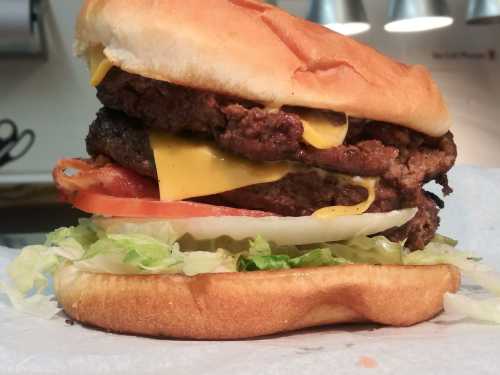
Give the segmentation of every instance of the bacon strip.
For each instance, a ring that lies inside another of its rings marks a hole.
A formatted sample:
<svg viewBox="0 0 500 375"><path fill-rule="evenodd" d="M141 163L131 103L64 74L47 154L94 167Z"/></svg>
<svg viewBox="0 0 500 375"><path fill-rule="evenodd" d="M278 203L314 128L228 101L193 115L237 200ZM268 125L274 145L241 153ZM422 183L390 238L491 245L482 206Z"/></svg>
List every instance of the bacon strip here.
<svg viewBox="0 0 500 375"><path fill-rule="evenodd" d="M99 193L117 197L132 198L146 198L159 199L159 192L157 182L114 164L104 157L100 157L94 160L74 159L61 159L56 165L53 171L53 175L54 181L61 195L62 200L68 202L72 202L77 192L82 191ZM69 170L73 170L74 173L68 174Z"/></svg>

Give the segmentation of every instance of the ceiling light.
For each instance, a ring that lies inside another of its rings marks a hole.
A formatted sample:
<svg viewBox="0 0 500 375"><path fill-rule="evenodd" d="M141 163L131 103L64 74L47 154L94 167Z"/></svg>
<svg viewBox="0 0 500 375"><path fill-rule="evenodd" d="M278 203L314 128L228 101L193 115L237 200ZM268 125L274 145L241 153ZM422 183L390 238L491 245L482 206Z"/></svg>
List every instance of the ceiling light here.
<svg viewBox="0 0 500 375"><path fill-rule="evenodd" d="M500 23L500 0L469 0L466 19L467 24L476 25L487 24Z"/></svg>
<svg viewBox="0 0 500 375"><path fill-rule="evenodd" d="M367 20L366 14L361 0L313 0L311 6L308 19L312 21L320 24L344 35L355 35L366 31L370 29L370 25Z"/></svg>
<svg viewBox="0 0 500 375"><path fill-rule="evenodd" d="M388 23L384 27L387 32L413 32L429 30L445 27L453 24L453 19L450 15L446 0L391 0L389 11Z"/></svg>

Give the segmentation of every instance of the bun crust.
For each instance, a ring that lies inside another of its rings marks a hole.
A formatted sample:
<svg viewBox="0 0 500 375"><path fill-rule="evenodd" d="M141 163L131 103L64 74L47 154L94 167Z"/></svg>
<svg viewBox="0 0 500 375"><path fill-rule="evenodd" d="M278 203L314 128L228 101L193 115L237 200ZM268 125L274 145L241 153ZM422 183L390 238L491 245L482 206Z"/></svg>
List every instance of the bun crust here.
<svg viewBox="0 0 500 375"><path fill-rule="evenodd" d="M276 7L254 0L204 0L202 7L199 0L86 0L79 17L77 29L77 53L84 55L90 46L103 45L105 54L115 65L128 72L185 86L215 91L274 105L293 105L344 112L351 116L398 124L432 136L441 136L451 127L448 112L440 92L425 67L404 65L385 56L370 47L318 25L290 15Z"/></svg>
<svg viewBox="0 0 500 375"><path fill-rule="evenodd" d="M444 293L457 291L460 281L460 274L455 267L446 265L424 266L394 266L347 265L341 266L290 270L216 274L204 274L191 277L176 275L133 276L94 274L79 271L73 266L66 266L58 270L55 276L55 287L57 298L69 316L83 323L120 333L199 339L232 339L253 337L335 323L360 322L373 322L396 326L408 326L431 318L442 310Z"/></svg>

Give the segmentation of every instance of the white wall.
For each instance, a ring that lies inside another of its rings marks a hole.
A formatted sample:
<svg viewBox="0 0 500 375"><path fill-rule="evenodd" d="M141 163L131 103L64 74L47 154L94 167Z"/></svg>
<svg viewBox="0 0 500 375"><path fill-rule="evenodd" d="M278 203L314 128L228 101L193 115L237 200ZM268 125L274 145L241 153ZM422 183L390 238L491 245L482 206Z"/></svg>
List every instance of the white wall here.
<svg viewBox="0 0 500 375"><path fill-rule="evenodd" d="M373 26L371 31L357 38L402 61L428 65L444 92L454 118L454 131L460 148L459 163L500 167L500 25L490 26L465 26L463 19L465 11L466 0L448 0L455 18L455 24L445 29L407 35L386 33L383 29L388 0L364 0L366 9ZM12 118L20 128L33 128L38 137L34 147L24 158L1 169L0 183L11 179L21 180L25 176L29 181L37 177L33 174L42 174L38 178L50 179L48 175L55 161L64 156L85 156L84 139L89 124L99 106L93 89L88 86L86 66L72 55L73 23L80 4L80 0L49 0L50 9L47 19L47 26L49 41L49 58L47 62L24 60L0 60L0 118ZM462 59L456 60L435 60L432 52L480 52L488 49L496 49L497 56L495 61ZM309 3L304 0L283 0L281 4L299 14L305 14Z"/></svg>

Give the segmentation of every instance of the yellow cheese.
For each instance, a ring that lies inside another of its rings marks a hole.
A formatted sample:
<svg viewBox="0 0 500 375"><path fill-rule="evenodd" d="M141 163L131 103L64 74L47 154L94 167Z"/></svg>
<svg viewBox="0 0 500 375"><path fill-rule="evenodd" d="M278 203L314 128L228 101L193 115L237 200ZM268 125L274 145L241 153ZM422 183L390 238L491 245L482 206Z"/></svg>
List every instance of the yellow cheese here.
<svg viewBox="0 0 500 375"><path fill-rule="evenodd" d="M113 66L112 62L107 59L103 52L103 46L96 46L89 49L88 60L90 71L90 84L94 87L98 86L102 81Z"/></svg>
<svg viewBox="0 0 500 375"><path fill-rule="evenodd" d="M161 200L169 201L174 200L180 200L219 193L251 185L276 181L284 177L291 169L290 164L285 162L281 163L264 163L252 162L229 154L219 150L205 142L181 138L153 131L150 134L150 143L153 150L159 182Z"/></svg>
<svg viewBox="0 0 500 375"><path fill-rule="evenodd" d="M343 175L337 175L337 176L343 184L355 185L364 187L368 192L368 196L366 200L356 205L350 206L333 206L321 208L313 213L313 216L324 219L328 219L339 216L358 215L363 213L368 210L368 209L374 201L376 197L375 187L376 189L377 178L368 178L354 177Z"/></svg>
<svg viewBox="0 0 500 375"><path fill-rule="evenodd" d="M324 114L318 111L312 111L300 114L304 131L302 136L305 142L318 149L327 149L341 145L343 143L348 131L348 117L346 116L344 121L340 123L334 123L331 117Z"/></svg>
<svg viewBox="0 0 500 375"><path fill-rule="evenodd" d="M341 145L344 141L348 131L348 116L345 114L345 120L339 122L334 120L333 116L329 116L319 110L309 110L307 111L300 111L296 113L301 119L303 127L303 133L302 137L305 142L317 149L327 149ZM282 105L278 103L268 103L265 108L266 111L272 113L279 111L281 109Z"/></svg>

